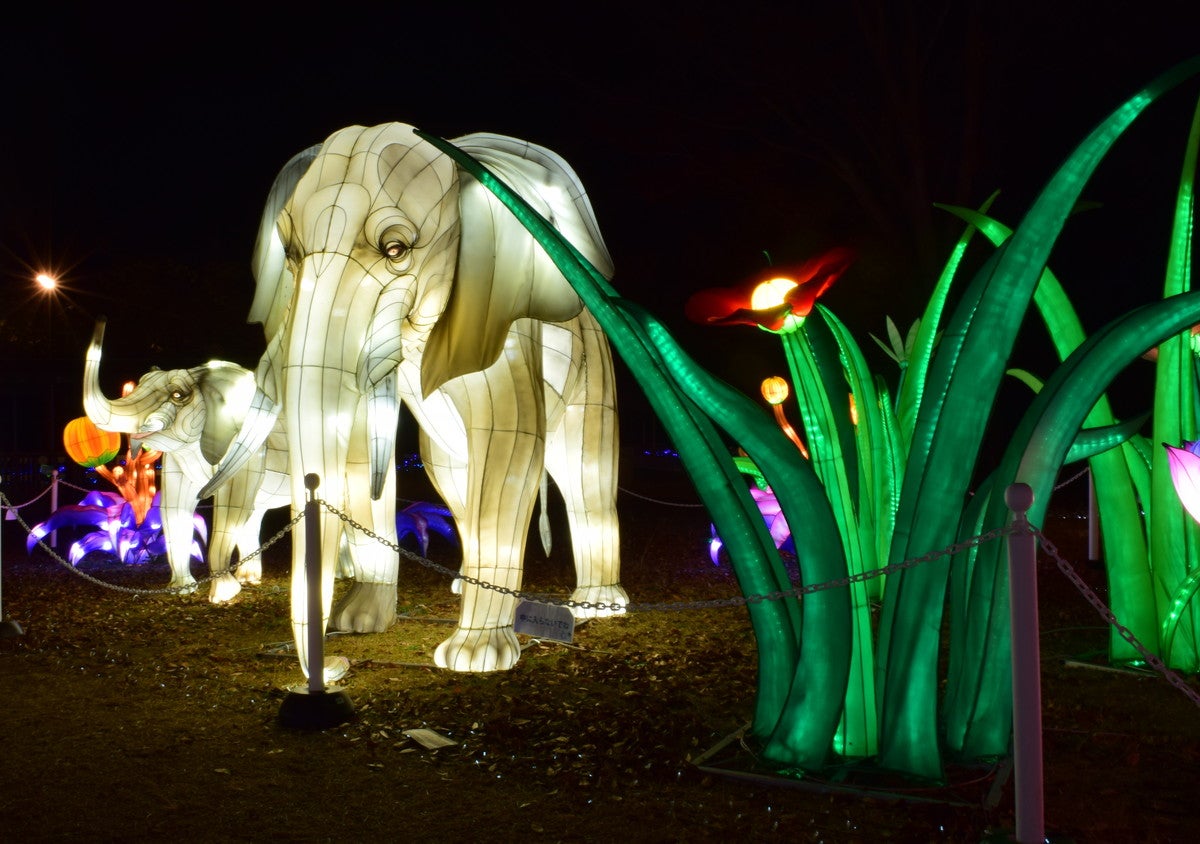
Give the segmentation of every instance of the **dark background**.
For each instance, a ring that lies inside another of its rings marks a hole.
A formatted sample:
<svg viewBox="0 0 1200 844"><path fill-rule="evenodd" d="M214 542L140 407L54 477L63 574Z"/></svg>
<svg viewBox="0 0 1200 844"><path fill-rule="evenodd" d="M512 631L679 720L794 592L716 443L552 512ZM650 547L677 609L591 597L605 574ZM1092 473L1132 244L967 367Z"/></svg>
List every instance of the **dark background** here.
<svg viewBox="0 0 1200 844"><path fill-rule="evenodd" d="M933 202L977 206L999 189L994 215L1014 226L1056 167L1101 119L1156 75L1199 52L1200 6L1194 2L929 3L595 4L595 11L567 10L568 4L473 5L335 4L323 10L247 3L233 10L197 5L25 9L5 23L0 59L5 102L0 134L0 452L58 451L62 424L80 413L79 377L94 315L110 317L104 376L110 388L152 366L192 366L216 356L252 366L263 349L261 329L244 321L254 288L248 262L263 200L278 168L294 153L345 126L399 120L446 137L486 130L522 137L554 149L572 163L587 187L617 268L616 289L660 316L701 363L752 395L765 375L785 373L777 340L750 328L700 328L683 320L683 303L695 289L737 282L767 264L802 260L837 244L853 247L859 260L822 301L846 322L890 382L896 371L866 335L884 336L886 315L905 328L918 316L960 226ZM1150 108L1103 164L1083 197L1102 206L1071 221L1051 262L1091 329L1161 291L1169 224L1189 122L1200 86L1195 79ZM620 395L626 445L655 444L662 435L629 380ZM1016 362L1047 375L1049 353L1033 331ZM30 277L43 268L59 273L66 290L54 300L36 294Z"/></svg>

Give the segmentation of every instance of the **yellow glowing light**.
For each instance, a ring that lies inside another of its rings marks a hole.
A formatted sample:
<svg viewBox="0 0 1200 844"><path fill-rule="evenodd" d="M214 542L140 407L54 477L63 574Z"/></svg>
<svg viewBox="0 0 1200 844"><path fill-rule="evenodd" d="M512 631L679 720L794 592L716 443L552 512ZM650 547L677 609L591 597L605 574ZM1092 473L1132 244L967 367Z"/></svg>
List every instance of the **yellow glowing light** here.
<svg viewBox="0 0 1200 844"><path fill-rule="evenodd" d="M46 273L38 273L35 278L36 283L45 290L49 291L57 288L58 283L56 278Z"/></svg>
<svg viewBox="0 0 1200 844"><path fill-rule="evenodd" d="M850 419L853 425L858 426L858 414L854 395L850 392L849 397L849 409Z"/></svg>
<svg viewBox="0 0 1200 844"><path fill-rule="evenodd" d="M779 306L786 301L785 297L789 291L798 286L794 280L782 277L777 277L764 281L755 287L750 297L750 307L754 310L763 310Z"/></svg>
<svg viewBox="0 0 1200 844"><path fill-rule="evenodd" d="M763 380L761 384L761 392L764 399L771 405L779 405L788 398L790 391L786 380L779 376L772 376Z"/></svg>
<svg viewBox="0 0 1200 844"><path fill-rule="evenodd" d="M126 381L122 386L122 397L127 397L133 392L136 387L136 383L132 381Z"/></svg>

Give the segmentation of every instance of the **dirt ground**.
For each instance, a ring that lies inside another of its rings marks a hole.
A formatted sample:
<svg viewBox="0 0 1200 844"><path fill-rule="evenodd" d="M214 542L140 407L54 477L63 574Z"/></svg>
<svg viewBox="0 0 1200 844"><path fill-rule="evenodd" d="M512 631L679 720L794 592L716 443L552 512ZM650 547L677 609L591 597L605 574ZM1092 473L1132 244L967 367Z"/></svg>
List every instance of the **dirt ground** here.
<svg viewBox="0 0 1200 844"><path fill-rule="evenodd" d="M446 577L406 562L398 601L404 618L384 634L330 637L327 652L347 656L353 665L341 685L354 705L355 719L324 731L281 727L278 716L288 687L303 681L288 645L287 539L265 553L265 581L228 606L211 606L202 595L137 597L86 581L38 551L27 557L15 522L4 524L3 608L26 632L0 641L0 828L8 841L248 840L641 841L960 841L1009 840L1013 829L1013 784L1005 762L948 768L946 785L888 779L870 788L828 775L791 779L754 762L753 749L736 737L753 712L756 646L744 606L644 613L581 625L571 646L530 640L518 666L509 672L468 676L434 668L430 657L458 612ZM1178 690L1154 677L1081 666L1102 665L1107 636L1102 622L1048 559L1040 560L1047 830L1055 841L1191 841L1200 825L1200 711ZM697 501L682 475L626 475L621 499L624 584L637 602L701 601L738 595L733 576L707 559L708 520ZM525 589L565 597L572 581L564 523L556 515L557 546L549 559L530 551ZM161 587L167 580L165 562L132 568L93 554L79 569L117 586ZM1092 584L1103 591L1103 570L1086 562L1083 521L1056 515L1044 530ZM456 566L456 546L435 535L429 558ZM404 732L431 729L451 743L429 750ZM285 520L271 515L264 536Z"/></svg>

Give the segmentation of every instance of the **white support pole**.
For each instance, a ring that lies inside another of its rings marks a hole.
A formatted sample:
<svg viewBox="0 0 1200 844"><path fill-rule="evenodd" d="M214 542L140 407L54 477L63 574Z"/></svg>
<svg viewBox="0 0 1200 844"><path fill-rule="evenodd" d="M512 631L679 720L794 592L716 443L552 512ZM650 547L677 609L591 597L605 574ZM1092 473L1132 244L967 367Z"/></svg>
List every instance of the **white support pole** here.
<svg viewBox="0 0 1200 844"><path fill-rule="evenodd" d="M310 473L305 476L304 483L309 494L304 506L305 536L305 574L307 617L306 641L308 652L308 686L294 686L285 697L279 713L279 720L285 726L309 729L323 729L341 724L355 717L353 704L345 691L338 687L325 687L325 670L322 578L321 574L320 505L315 493L319 483L319 476Z"/></svg>
<svg viewBox="0 0 1200 844"><path fill-rule="evenodd" d="M58 497L59 475L57 468L51 471L50 510L51 516L58 510ZM49 543L51 547L57 548L57 530L50 532Z"/></svg>
<svg viewBox="0 0 1200 844"><path fill-rule="evenodd" d="M1039 635L1036 569L1036 538L1030 530L1026 514L1034 500L1033 491L1027 484L1017 483L1007 487L1004 500L1013 513L1012 526L1017 530L1008 536L1013 694L1013 728L1016 838L1017 844L1042 844L1044 839L1043 768Z"/></svg>
<svg viewBox="0 0 1200 844"><path fill-rule="evenodd" d="M305 504L305 532L306 540L305 563L308 617L307 633L308 653L308 687L310 694L320 694L325 692L324 673L324 645L320 525L320 508L316 496L316 489L319 484L319 476L310 473L305 476L304 481L309 496Z"/></svg>
<svg viewBox="0 0 1200 844"><path fill-rule="evenodd" d="M9 618L3 611L2 580L3 558L3 541L2 530L3 522L8 516L7 496L0 496L0 638L9 638L23 635L24 632L19 623Z"/></svg>

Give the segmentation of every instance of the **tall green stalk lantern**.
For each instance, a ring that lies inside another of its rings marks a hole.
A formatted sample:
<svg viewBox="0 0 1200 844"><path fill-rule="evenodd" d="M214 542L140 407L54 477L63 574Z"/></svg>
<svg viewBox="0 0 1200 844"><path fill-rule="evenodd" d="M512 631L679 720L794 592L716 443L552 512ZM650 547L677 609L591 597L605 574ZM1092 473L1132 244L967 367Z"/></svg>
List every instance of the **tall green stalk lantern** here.
<svg viewBox="0 0 1200 844"><path fill-rule="evenodd" d="M878 414L867 414L860 429L851 408L864 403L873 410L877 398L864 387L872 381L854 377L854 363L847 361L847 350L827 327L833 315L817 320L812 332L805 330L817 300L849 267L854 257L848 249L836 248L795 267L770 267L739 286L699 290L685 304L685 313L692 321L707 325L751 325L779 336L791 373L812 464L834 514L850 575L878 568L880 547L875 526L875 491L871 448L856 441ZM852 662L842 718L834 742L835 751L844 756L871 756L877 751L873 642L869 601L878 597L879 579L851 583L852 635Z"/></svg>
<svg viewBox="0 0 1200 844"><path fill-rule="evenodd" d="M589 308L643 390L675 446L728 551L743 593L765 595L792 588L760 513L718 431L719 427L734 438L762 470L792 524L804 524L805 529L794 537L803 583L819 584L846 577L846 565L833 516L813 470L760 406L702 369L680 348L663 325L649 313L621 297L563 236L483 165L444 139L418 131L419 135L446 153L499 198L534 235ZM758 644L759 682L751 733L769 756L806 769L821 769L831 751L849 675L852 635L849 590L841 586L806 595L803 613L794 599L754 601L747 606Z"/></svg>

